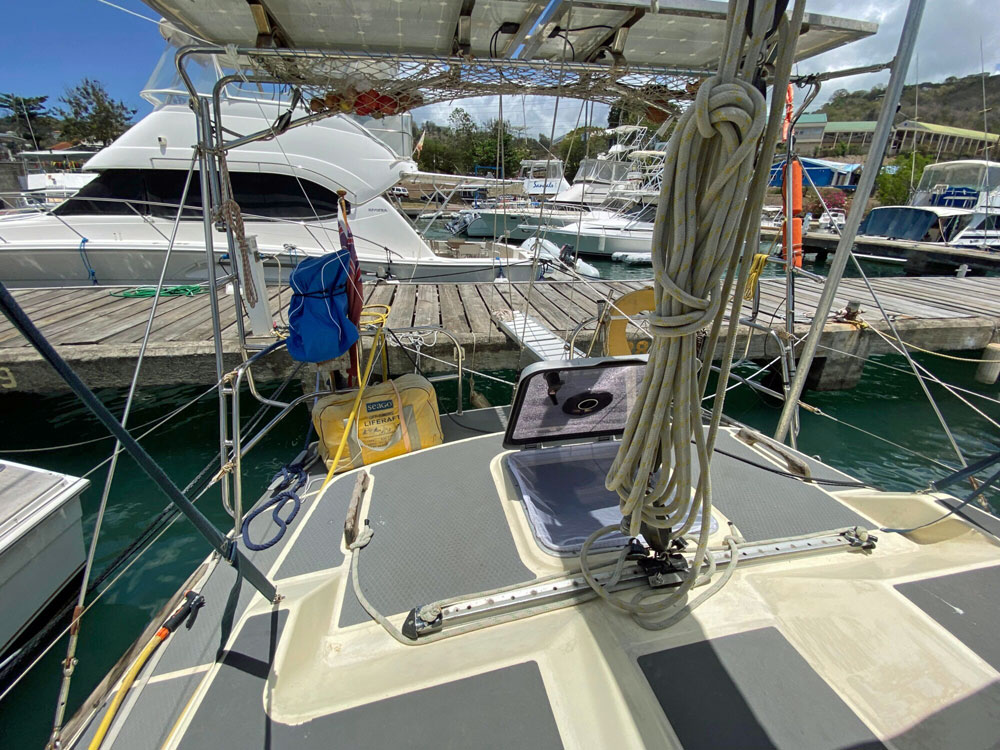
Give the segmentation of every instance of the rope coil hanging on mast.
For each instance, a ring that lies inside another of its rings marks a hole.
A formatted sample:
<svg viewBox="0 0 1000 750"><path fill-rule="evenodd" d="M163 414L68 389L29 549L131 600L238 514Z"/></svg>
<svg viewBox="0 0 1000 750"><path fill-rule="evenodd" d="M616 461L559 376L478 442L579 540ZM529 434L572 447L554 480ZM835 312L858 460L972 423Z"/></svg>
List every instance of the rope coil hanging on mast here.
<svg viewBox="0 0 1000 750"><path fill-rule="evenodd" d="M606 479L607 489L619 492L622 517L621 531L634 538L643 533L661 555L678 544L701 518L697 545L690 569L680 586L667 595L653 588L626 599L615 595L591 575L587 557L593 542L620 527L614 524L591 534L580 556L584 575L597 593L614 606L629 613L644 628L662 628L674 621L687 602L687 592L697 585L708 582L715 571L715 559L707 550L712 506L709 463L715 429L707 437L701 418L701 399L708 382L698 357L696 334L708 325L718 325L731 283L720 281L728 267L730 278L749 225L747 215L758 209L757 191L748 202L758 150L766 159L777 138L776 128L769 128L761 150L767 115L764 95L752 83L768 34L777 27L779 46L786 45L773 87L777 97L784 90L792 59L786 47L795 39L775 0L753 4L746 0L731 0L724 44L717 74L701 83L693 104L680 118L666 148L659 204L654 226L652 254L656 305L649 326L654 339L643 379L618 452ZM719 589L731 574L737 555L733 553L725 575L686 608L691 609ZM695 445L699 474L695 475L691 445ZM736 541L729 537L725 540L732 551Z"/></svg>

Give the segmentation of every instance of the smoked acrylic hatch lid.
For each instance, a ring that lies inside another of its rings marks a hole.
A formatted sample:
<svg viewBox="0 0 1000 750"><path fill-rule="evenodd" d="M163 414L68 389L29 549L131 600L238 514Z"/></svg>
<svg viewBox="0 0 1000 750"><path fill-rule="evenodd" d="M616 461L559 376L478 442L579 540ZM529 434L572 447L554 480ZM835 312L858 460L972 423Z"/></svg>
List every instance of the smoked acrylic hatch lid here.
<svg viewBox="0 0 1000 750"><path fill-rule="evenodd" d="M546 361L533 364L523 370L517 384L503 443L506 449L518 449L571 442L604 439L622 435L644 373L646 356L612 357Z"/></svg>

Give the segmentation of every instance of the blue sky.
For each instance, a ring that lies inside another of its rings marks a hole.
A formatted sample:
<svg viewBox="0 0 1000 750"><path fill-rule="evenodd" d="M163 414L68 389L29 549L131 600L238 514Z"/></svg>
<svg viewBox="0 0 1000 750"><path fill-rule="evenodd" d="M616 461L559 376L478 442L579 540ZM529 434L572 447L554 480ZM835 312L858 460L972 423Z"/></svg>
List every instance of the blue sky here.
<svg viewBox="0 0 1000 750"><path fill-rule="evenodd" d="M0 92L26 96L47 94L53 107L63 92L86 76L101 81L114 97L137 109L139 118L152 108L138 96L165 46L155 25L95 0L10 0L4 3L3 31L0 35ZM995 72L1000 60L1000 14L997 0L934 0L927 5L917 47L921 81L939 81L950 75L966 75L980 71L979 44L983 43L986 71ZM880 33L857 44L803 62L799 72L823 71L887 60L893 55L906 4L903 0L808 0L808 11L873 20L880 24ZM505 116L516 125L526 123L528 134L549 133L552 117L551 101L532 97L523 107L518 97L505 97ZM885 72L853 77L827 86L813 106L821 104L835 88L865 89L888 80ZM497 117L496 99L456 102L467 109L480 122ZM557 132L574 126L580 105L568 102L560 108ZM417 122L427 119L445 122L451 104L415 111ZM139 0L112 0L118 4L147 17L158 17ZM908 82L915 76L912 66Z"/></svg>
<svg viewBox="0 0 1000 750"><path fill-rule="evenodd" d="M58 105L58 97L85 77L100 80L114 97L137 109L140 117L152 109L139 95L165 45L155 25L93 0L35 0L31 2L5 2L2 16L4 29L0 36L0 92L27 96L48 95L50 105ZM118 4L149 17L155 16L148 7L135 0L113 0Z"/></svg>

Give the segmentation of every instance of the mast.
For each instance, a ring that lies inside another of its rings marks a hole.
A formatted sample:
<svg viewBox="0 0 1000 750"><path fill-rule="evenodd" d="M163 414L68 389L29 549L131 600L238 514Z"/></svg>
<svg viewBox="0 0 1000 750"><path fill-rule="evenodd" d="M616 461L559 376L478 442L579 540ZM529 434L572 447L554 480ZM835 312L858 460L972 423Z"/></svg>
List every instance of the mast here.
<svg viewBox="0 0 1000 750"><path fill-rule="evenodd" d="M831 263L830 271L800 355L795 375L787 394L774 437L781 442L786 438L797 410L797 406L828 315L832 307L837 288L851 254L856 235L882 161L900 98L909 62L913 53L926 0L910 0L885 96L873 136L872 143L845 226Z"/></svg>

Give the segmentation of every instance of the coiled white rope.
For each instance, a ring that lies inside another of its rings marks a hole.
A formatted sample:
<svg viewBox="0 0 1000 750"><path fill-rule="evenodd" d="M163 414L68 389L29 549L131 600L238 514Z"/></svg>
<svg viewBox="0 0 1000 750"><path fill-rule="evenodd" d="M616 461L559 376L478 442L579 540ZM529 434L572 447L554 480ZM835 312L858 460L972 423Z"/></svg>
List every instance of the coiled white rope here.
<svg viewBox="0 0 1000 750"><path fill-rule="evenodd" d="M765 39L775 20L775 0L756 3L747 34L748 0L731 0L724 44L717 75L703 81L694 102L680 119L667 145L652 248L656 306L649 323L654 338L644 376L625 429L622 444L607 477L606 486L620 495L620 506L630 536L638 536L643 526L663 531L661 539L665 544L686 535L700 517L700 530L690 575L667 595L646 591L627 600L610 593L590 576L586 557L592 542L619 527L606 527L590 537L582 554L584 575L600 596L647 628L663 628L675 621L690 588L709 581L715 571L714 557L707 552L712 506L709 473L710 446L702 426L701 401L707 383L697 356L696 332L712 324L721 325L723 302L733 282L720 283L723 272L735 266L735 255L752 223L748 214L759 210L758 189L748 202L751 185L760 183L753 173L758 153L770 163L777 128L768 127L768 140L759 148L767 119L764 97L750 82L761 55ZM790 70L791 56L785 49L772 90L782 97ZM725 576L686 608L686 612L715 592L732 572L735 554ZM784 18L779 25L779 46L795 44ZM698 478L694 479L692 442L697 456Z"/></svg>

